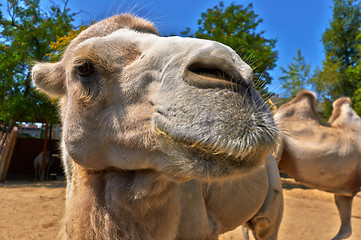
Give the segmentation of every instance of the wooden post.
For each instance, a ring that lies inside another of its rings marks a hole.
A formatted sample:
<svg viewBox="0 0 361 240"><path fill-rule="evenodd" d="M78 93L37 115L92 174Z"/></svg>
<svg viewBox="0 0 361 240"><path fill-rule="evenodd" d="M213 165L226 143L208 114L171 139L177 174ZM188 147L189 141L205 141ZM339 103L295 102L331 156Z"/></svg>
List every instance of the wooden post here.
<svg viewBox="0 0 361 240"><path fill-rule="evenodd" d="M4 129L3 133L2 131L2 136L0 140L0 162L1 160L1 156L5 150L6 140L10 133L9 131L8 133L8 129Z"/></svg>
<svg viewBox="0 0 361 240"><path fill-rule="evenodd" d="M0 158L0 182L5 182L5 181L10 163L12 157L16 142L17 138L17 127L14 127L10 134L7 137L2 146L3 150L1 153Z"/></svg>
<svg viewBox="0 0 361 240"><path fill-rule="evenodd" d="M4 133L0 142L0 181L1 183L5 181L4 175L4 171L6 163L5 160L6 159L5 157L7 153L7 140L9 134L6 130Z"/></svg>
<svg viewBox="0 0 361 240"><path fill-rule="evenodd" d="M46 120L45 127L44 141L43 148L43 152L41 168L41 176L40 180L45 180L46 166L47 147L48 131L48 123Z"/></svg>
<svg viewBox="0 0 361 240"><path fill-rule="evenodd" d="M5 138L7 134L6 132L3 132L0 139L0 165L1 163L1 159L2 153L4 149L4 144L5 146L4 141L5 143Z"/></svg>
<svg viewBox="0 0 361 240"><path fill-rule="evenodd" d="M2 141L2 139L5 132L5 129L4 131L0 131L0 144Z"/></svg>
<svg viewBox="0 0 361 240"><path fill-rule="evenodd" d="M5 181L10 164L12 158L16 143L18 134L18 128L16 127L14 127L11 133L9 144L9 151L7 156L6 157L6 164L4 170L5 174L4 175L4 181Z"/></svg>

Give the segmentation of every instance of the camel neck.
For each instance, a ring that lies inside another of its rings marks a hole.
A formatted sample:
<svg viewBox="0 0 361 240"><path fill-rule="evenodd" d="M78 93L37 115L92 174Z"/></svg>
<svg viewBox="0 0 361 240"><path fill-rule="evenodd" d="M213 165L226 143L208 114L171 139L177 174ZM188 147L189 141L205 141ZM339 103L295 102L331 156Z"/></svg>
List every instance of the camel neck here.
<svg viewBox="0 0 361 240"><path fill-rule="evenodd" d="M72 195L66 207L65 219L64 223L71 223L65 225L63 232L71 232L70 236L79 236L72 239L144 239L144 236L151 236L147 239L174 239L179 223L181 207L177 197L178 192L177 183L171 182L167 178L156 172L151 170L142 170L140 171L103 171L86 173L86 179L83 172L81 177L74 176L74 187ZM77 224L79 226L90 226L85 229L76 228ZM72 221L67 221L69 217ZM78 182L77 179L83 180Z"/></svg>

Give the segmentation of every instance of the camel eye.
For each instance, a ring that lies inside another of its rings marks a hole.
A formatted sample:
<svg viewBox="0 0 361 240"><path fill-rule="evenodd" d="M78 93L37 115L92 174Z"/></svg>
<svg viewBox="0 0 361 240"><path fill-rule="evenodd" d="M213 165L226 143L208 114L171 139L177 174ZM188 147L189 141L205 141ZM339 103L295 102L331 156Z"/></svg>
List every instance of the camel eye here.
<svg viewBox="0 0 361 240"><path fill-rule="evenodd" d="M85 62L81 65L77 67L77 71L79 76L83 77L87 77L94 73L96 70L94 66L91 62L87 61Z"/></svg>

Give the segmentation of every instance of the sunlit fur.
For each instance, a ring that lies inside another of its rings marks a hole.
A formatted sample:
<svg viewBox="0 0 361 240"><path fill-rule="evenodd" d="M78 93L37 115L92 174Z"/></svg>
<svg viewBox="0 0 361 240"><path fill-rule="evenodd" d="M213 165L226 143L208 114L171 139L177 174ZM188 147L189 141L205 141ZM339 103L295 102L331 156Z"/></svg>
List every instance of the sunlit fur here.
<svg viewBox="0 0 361 240"><path fill-rule="evenodd" d="M145 20L128 15L119 15L94 24L72 41L59 63L39 63L34 66L32 72L33 81L38 88L51 96L60 98L60 108L63 127L62 144L63 161L67 179L67 191L66 210L59 239L217 239L219 234L233 229L245 223L259 239L275 239L281 221L283 205L281 184L275 160L269 156L275 147L278 134L271 114L261 97L253 88L252 71L231 48L216 42L189 38L171 37L159 37L153 25Z"/></svg>
<svg viewBox="0 0 361 240"><path fill-rule="evenodd" d="M277 155L279 162L279 166L289 175L298 181L315 188L334 193L342 224L339 232L334 239L342 239L351 236L351 209L352 199L355 194L360 191L361 181L361 118L356 114L352 108L352 104L349 98L340 98L333 103L333 112L328 123L323 123L318 115L316 111L316 98L315 94L309 91L301 91L294 99L280 107L275 116L275 120L279 127L281 133L281 139L282 143Z"/></svg>

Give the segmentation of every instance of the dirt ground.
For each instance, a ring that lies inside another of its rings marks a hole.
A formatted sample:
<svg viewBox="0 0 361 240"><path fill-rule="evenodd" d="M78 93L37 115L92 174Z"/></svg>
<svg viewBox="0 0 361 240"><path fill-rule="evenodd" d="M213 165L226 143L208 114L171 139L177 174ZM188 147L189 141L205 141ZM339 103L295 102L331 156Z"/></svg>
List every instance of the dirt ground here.
<svg viewBox="0 0 361 240"><path fill-rule="evenodd" d="M0 184L0 240L22 240L29 239L44 240L55 239L59 228L59 223L64 210L65 190L65 183L60 181L38 182L21 182L11 181L4 184ZM279 240L290 240L311 239L315 240L330 239L337 233L340 223L336 207L332 194L310 189L305 189L298 187L286 188L284 192L285 205L283 221L279 233ZM354 198L352 213L352 219L353 235L348 239L352 240L361 239L361 193ZM240 231L241 230L237 229L219 238L223 240L236 239L242 239Z"/></svg>

